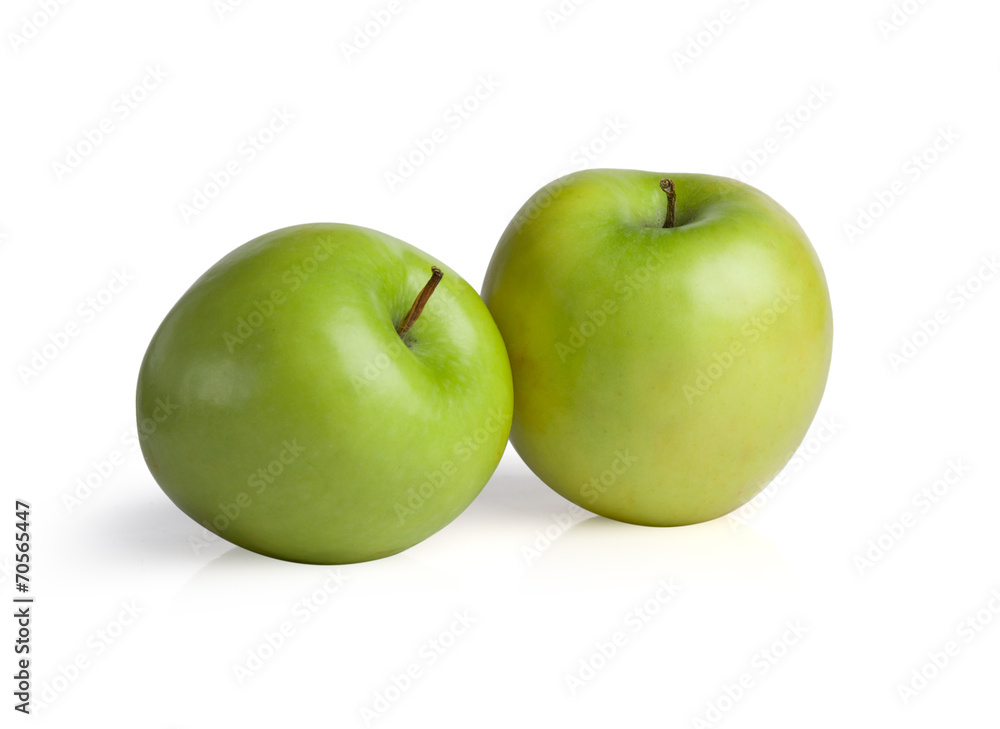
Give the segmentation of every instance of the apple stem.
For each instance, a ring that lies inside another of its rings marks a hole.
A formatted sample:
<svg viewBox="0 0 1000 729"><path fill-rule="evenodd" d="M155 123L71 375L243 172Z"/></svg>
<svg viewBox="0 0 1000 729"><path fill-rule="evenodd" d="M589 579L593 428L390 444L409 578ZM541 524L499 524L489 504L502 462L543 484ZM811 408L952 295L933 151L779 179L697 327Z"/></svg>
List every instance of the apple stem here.
<svg viewBox="0 0 1000 729"><path fill-rule="evenodd" d="M676 194L674 184L671 179L665 178L660 180L660 187L667 196L667 210L666 219L662 228L673 228L675 223L676 205Z"/></svg>
<svg viewBox="0 0 1000 729"><path fill-rule="evenodd" d="M400 338L403 338L421 314L427 302L443 276L443 272L436 266L431 267L432 274L430 279L420 292L414 301L407 315L397 328L397 332Z"/></svg>

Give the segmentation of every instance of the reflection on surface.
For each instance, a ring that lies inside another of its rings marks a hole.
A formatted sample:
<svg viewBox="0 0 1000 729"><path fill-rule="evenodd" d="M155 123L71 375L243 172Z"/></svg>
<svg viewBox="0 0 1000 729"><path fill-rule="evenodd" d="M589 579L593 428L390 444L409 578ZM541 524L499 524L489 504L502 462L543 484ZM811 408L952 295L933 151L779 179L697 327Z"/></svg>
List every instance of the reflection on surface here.
<svg viewBox="0 0 1000 729"><path fill-rule="evenodd" d="M646 527L627 524L592 515L572 525L536 556L524 578L535 587L587 587L603 583L652 582L666 574L686 583L746 584L751 583L779 585L791 582L791 575L775 546L748 525L734 532L724 518L686 527Z"/></svg>

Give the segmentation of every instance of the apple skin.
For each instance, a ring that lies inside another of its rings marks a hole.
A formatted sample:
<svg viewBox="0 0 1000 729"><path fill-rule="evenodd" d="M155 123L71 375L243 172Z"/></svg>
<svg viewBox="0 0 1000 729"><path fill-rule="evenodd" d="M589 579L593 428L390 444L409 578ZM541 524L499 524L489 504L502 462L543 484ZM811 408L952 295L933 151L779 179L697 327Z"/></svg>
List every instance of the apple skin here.
<svg viewBox="0 0 1000 729"><path fill-rule="evenodd" d="M819 405L827 379L832 351L832 316L828 289L820 262L805 233L788 212L761 191L732 179L706 175L596 169L573 173L542 188L524 205L501 237L485 278L482 294L506 342L514 379L515 406L510 442L539 479L571 501L598 514L621 521L650 526L688 525L723 516L750 500L780 472L803 439ZM672 178L677 196L676 227L664 229L668 199L659 183Z"/></svg>
<svg viewBox="0 0 1000 729"><path fill-rule="evenodd" d="M199 278L170 311L152 339L141 366L137 391L137 415L143 455L159 486L179 508L209 530L249 550L289 561L329 564L365 561L398 553L439 531L471 503L495 470L507 443L512 409L511 372L502 339L478 293L458 275L427 254L395 238L362 227L312 223L274 231L238 247ZM443 270L443 278L403 341L395 331L431 275L431 265Z"/></svg>

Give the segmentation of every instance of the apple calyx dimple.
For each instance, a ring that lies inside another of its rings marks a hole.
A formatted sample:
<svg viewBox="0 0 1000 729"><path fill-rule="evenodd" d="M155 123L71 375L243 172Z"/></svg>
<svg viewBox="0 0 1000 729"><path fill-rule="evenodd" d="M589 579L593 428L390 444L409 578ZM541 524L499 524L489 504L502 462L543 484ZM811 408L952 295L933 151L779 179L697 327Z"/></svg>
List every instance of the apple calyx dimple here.
<svg viewBox="0 0 1000 729"><path fill-rule="evenodd" d="M663 228L673 228L675 223L676 209L676 193L673 181L667 177L660 180L660 187L667 196L667 210L666 217Z"/></svg>
<svg viewBox="0 0 1000 729"><path fill-rule="evenodd" d="M398 335L402 339L416 321L422 312L427 302L443 276L443 272L436 266L431 267L432 274L430 279L415 299L409 311L402 321L398 326L396 330Z"/></svg>

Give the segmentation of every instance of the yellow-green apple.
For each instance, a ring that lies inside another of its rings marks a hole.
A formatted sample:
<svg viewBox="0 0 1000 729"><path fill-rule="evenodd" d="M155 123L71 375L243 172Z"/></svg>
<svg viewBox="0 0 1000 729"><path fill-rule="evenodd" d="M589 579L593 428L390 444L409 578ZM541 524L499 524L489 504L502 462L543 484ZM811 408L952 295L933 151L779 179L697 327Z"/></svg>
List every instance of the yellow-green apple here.
<svg viewBox="0 0 1000 729"><path fill-rule="evenodd" d="M570 174L539 190L520 210L501 237L485 278L482 294L506 342L514 379L514 416L510 442L539 479L571 501L603 516L643 525L684 525L720 517L750 500L784 467L805 435L820 403L832 358L832 316L828 288L820 262L805 233L789 213L761 191L732 179L696 174L670 174L624 170L589 170Z"/></svg>

